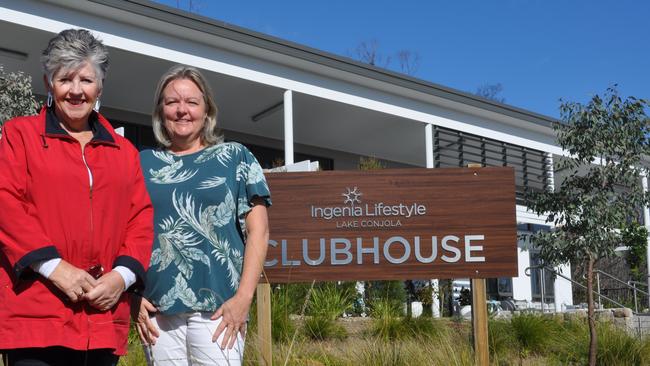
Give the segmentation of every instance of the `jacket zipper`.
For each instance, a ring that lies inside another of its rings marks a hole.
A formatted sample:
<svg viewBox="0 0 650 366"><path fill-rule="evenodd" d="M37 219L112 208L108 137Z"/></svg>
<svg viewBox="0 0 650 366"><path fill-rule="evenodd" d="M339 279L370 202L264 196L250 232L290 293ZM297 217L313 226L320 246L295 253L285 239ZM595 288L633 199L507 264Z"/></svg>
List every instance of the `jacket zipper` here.
<svg viewBox="0 0 650 366"><path fill-rule="evenodd" d="M90 239L92 242L92 235L94 231L93 212L93 192L94 180L91 169L86 160L85 152L86 148L90 142L84 145L82 152L82 159L85 166L87 170L89 182L89 189L90 211ZM91 263L91 257L89 254L88 259L88 263Z"/></svg>
<svg viewBox="0 0 650 366"><path fill-rule="evenodd" d="M93 211L93 192L94 180L91 169L86 160L86 156L85 154L86 148L90 142L88 142L83 146L82 153L82 160L87 170L88 175L89 189L89 200L90 210L89 214L90 220L90 234L88 250L87 263L89 266L93 265L91 261L92 259L92 245L94 228ZM90 318L87 314L86 316L88 333L87 338L87 344L86 349L88 350L90 346L90 332L91 322Z"/></svg>

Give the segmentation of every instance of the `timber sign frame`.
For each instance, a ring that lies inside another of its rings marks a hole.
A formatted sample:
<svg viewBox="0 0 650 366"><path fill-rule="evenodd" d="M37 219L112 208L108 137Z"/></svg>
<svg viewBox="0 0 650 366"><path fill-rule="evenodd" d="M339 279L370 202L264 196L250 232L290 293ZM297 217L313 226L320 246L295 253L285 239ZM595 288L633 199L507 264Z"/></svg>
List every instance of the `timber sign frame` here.
<svg viewBox="0 0 650 366"><path fill-rule="evenodd" d="M332 171L265 174L275 203L269 210L270 241L263 278L272 283L354 280L379 280L431 278L488 278L517 276L517 252L514 169L507 167L488 168L390 169L371 171Z"/></svg>

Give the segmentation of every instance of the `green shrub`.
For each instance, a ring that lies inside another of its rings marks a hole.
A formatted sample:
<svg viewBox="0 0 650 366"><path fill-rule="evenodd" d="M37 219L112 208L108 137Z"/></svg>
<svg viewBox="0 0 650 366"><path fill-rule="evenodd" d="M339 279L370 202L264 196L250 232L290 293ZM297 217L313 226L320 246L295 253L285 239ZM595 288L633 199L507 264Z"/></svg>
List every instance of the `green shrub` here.
<svg viewBox="0 0 650 366"><path fill-rule="evenodd" d="M543 354L547 352L554 346L556 342L559 325L553 320L543 316L532 314L524 314L515 316L511 320L511 325L522 356L526 356L532 353L539 354Z"/></svg>
<svg viewBox="0 0 650 366"><path fill-rule="evenodd" d="M3 65L0 65L0 137L1 135L1 128L5 121L17 116L36 114L38 106L32 91L31 77L23 72L5 72Z"/></svg>
<svg viewBox="0 0 650 366"><path fill-rule="evenodd" d="M373 306L370 314L373 319L370 333L384 340L393 340L405 337L404 336L404 323L402 322L402 318L396 315L398 312L396 304L394 302L382 299L373 302Z"/></svg>
<svg viewBox="0 0 650 366"><path fill-rule="evenodd" d="M621 366L626 365L646 365L650 364L650 341L647 339L640 339L611 324L605 323L600 323L597 327L598 340L597 363L599 365Z"/></svg>
<svg viewBox="0 0 650 366"><path fill-rule="evenodd" d="M334 320L320 316L312 316L314 317L309 317L304 320L304 329L306 336L314 340L318 340L320 341L330 339L343 339L347 337L347 332L344 327L343 327Z"/></svg>
<svg viewBox="0 0 650 366"><path fill-rule="evenodd" d="M490 356L496 361L513 357L518 357L519 354L518 349L518 342L515 336L513 327L510 321L494 320L490 320L488 326L488 337Z"/></svg>
<svg viewBox="0 0 650 366"><path fill-rule="evenodd" d="M275 342L285 342L291 340L295 332L295 326L290 317L292 307L294 302L289 293L288 287L277 288L272 291L271 298L271 314L272 322L271 327L272 337Z"/></svg>
<svg viewBox="0 0 650 366"><path fill-rule="evenodd" d="M406 336L414 338L431 340L435 339L439 339L446 336L448 328L442 321L428 317L419 317L417 318L408 318L404 319L402 326Z"/></svg>
<svg viewBox="0 0 650 366"><path fill-rule="evenodd" d="M339 288L334 284L330 283L313 289L307 310L309 317L304 320L305 333L308 337L318 340L323 340L332 338L341 339L347 336L346 330L335 321L345 312L352 307L352 296L348 290Z"/></svg>
<svg viewBox="0 0 650 366"><path fill-rule="evenodd" d="M339 288L335 285L330 283L320 287L313 289L307 308L307 315L325 317L334 320L341 316L345 312L352 307L352 296L348 290Z"/></svg>
<svg viewBox="0 0 650 366"><path fill-rule="evenodd" d="M406 301L406 292L403 281L366 281L365 295L366 299L365 302L369 309L369 312L372 313L376 302L389 302L393 305L391 307L394 311L394 316L404 316L403 305Z"/></svg>
<svg viewBox="0 0 650 366"><path fill-rule="evenodd" d="M357 354L356 365L396 366L409 365L413 363L408 362L404 353L403 347L400 342L378 342L376 343L367 343L365 347L360 348Z"/></svg>

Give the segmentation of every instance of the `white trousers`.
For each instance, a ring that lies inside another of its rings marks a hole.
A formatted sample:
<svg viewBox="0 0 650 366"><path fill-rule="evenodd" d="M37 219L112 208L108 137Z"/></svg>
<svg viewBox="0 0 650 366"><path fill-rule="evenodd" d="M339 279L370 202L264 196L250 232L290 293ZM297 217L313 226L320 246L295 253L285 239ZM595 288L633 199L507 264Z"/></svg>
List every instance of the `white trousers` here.
<svg viewBox="0 0 650 366"><path fill-rule="evenodd" d="M221 349L220 345L225 332L221 334L217 342L212 343L212 337L222 318L215 320L210 319L212 313L200 312L172 315L162 315L158 314L150 319L160 331L160 335L153 346L145 346L144 350L147 357L148 364L156 366L174 366L181 365L185 366L200 365L224 365L240 366L243 360L244 340L239 332L232 349Z"/></svg>

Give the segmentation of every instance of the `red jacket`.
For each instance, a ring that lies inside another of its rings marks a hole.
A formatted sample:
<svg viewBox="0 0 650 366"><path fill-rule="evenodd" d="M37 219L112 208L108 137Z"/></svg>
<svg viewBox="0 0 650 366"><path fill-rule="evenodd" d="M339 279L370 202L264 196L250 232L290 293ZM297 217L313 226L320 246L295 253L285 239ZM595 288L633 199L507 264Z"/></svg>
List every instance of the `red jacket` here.
<svg viewBox="0 0 650 366"><path fill-rule="evenodd" d="M126 266L136 274L138 280L132 289L140 286L149 263L153 236L153 211L144 183L137 150L124 138L115 134L107 120L95 113L90 116L94 137L85 147L83 155L79 143L62 129L54 113L44 107L38 115L13 119L4 125L0 142L0 349L55 346L62 346L79 350L109 348L119 355L125 354L129 323L129 305L126 293L110 311L101 312L91 307L87 302L73 303L45 278L31 270L30 263L59 257L82 269L99 264L107 271L118 265ZM84 157L93 177L93 185L91 189Z"/></svg>

